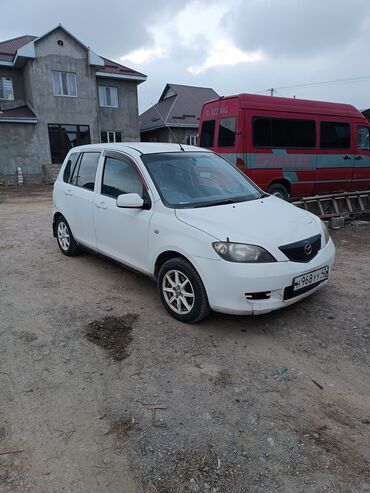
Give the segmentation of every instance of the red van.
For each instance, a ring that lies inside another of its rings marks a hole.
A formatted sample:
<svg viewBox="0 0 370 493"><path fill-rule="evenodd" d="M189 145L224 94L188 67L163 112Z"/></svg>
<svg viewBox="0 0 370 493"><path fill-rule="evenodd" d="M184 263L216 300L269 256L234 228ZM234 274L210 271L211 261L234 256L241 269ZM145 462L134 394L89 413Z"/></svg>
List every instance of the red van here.
<svg viewBox="0 0 370 493"><path fill-rule="evenodd" d="M246 94L218 98L203 104L197 146L208 148L222 155L244 172L264 190L284 198L336 192L370 189L370 170L369 125L363 114L351 105L325 102Z"/></svg>

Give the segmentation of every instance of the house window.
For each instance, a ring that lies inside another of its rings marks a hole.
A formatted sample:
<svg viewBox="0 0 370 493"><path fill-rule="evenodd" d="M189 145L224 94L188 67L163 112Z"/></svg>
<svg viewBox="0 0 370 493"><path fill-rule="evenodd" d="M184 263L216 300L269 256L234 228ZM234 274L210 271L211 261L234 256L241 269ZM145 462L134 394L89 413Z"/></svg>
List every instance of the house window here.
<svg viewBox="0 0 370 493"><path fill-rule="evenodd" d="M72 125L50 124L48 126L50 147L52 163L57 163L59 164L63 162L66 155L70 149L77 146L91 143L90 136L89 126L85 125Z"/></svg>
<svg viewBox="0 0 370 493"><path fill-rule="evenodd" d="M121 132L117 131L102 131L101 134L101 142L104 143L109 143L122 142L122 136Z"/></svg>
<svg viewBox="0 0 370 493"><path fill-rule="evenodd" d="M12 78L10 77L1 77L0 75L0 99L10 100L14 100L14 96Z"/></svg>
<svg viewBox="0 0 370 493"><path fill-rule="evenodd" d="M71 72L52 71L53 93L57 96L62 96L77 97L77 93L76 74Z"/></svg>
<svg viewBox="0 0 370 493"><path fill-rule="evenodd" d="M187 145L191 145L195 146L196 144L196 140L197 136L195 135L190 135L186 137L186 143Z"/></svg>
<svg viewBox="0 0 370 493"><path fill-rule="evenodd" d="M118 107L118 94L117 87L100 86L98 87L99 97L99 102L100 106L105 107Z"/></svg>

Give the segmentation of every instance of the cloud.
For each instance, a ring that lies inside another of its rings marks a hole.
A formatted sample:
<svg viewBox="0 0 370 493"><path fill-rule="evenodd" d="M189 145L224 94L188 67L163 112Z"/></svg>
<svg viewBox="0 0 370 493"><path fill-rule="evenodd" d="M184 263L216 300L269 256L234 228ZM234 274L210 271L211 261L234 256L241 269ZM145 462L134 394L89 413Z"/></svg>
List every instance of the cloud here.
<svg viewBox="0 0 370 493"><path fill-rule="evenodd" d="M210 49L209 54L203 63L199 65L195 65L188 67L188 71L193 74L198 74L214 67L230 66L234 66L241 63L254 63L263 60L263 55L261 51L249 52L245 52L236 47L233 43L226 39L215 42L215 46Z"/></svg>
<svg viewBox="0 0 370 493"><path fill-rule="evenodd" d="M138 87L140 112L157 100L167 82L212 87L221 95L245 92L259 92L271 87L277 88L320 81L358 77L369 74L367 58L370 44L370 0L339 1L335 0L193 0L111 0L109 6L100 0L16 0L2 3L1 14L6 21L0 27L0 40L27 34L40 35L61 22L79 39L101 55L119 61L148 75L147 81ZM277 91L284 96L347 102L362 108L370 106L369 81L355 83L305 87Z"/></svg>
<svg viewBox="0 0 370 493"><path fill-rule="evenodd" d="M157 23L153 23L146 29L150 34L150 43L121 56L120 60L124 62L128 61L137 64L145 64L159 58L170 58L171 52L177 56L181 53L184 58L189 58L194 61L193 55L197 54L197 59L202 58L201 63L192 64L187 68L190 73L195 75L215 67L231 65L233 66L242 63L252 63L264 59L261 50L251 51L244 51L235 46L231 40L224 36L223 18L229 12L230 6L220 2L205 3L200 0L193 0L177 11L175 15L170 18L168 15L160 18Z"/></svg>
<svg viewBox="0 0 370 493"><path fill-rule="evenodd" d="M139 48L141 49L134 50L120 57L120 61L124 63L129 62L138 65L151 61L157 58L161 58L165 56L165 50L161 48Z"/></svg>
<svg viewBox="0 0 370 493"><path fill-rule="evenodd" d="M353 43L359 36L370 14L370 2L366 0L352 0L348 2L341 2L337 0L253 0L243 1L239 0L238 4L225 15L224 22L228 34L239 48L251 50L261 49L267 56L296 58L309 57L320 57L330 53L340 53L341 48Z"/></svg>

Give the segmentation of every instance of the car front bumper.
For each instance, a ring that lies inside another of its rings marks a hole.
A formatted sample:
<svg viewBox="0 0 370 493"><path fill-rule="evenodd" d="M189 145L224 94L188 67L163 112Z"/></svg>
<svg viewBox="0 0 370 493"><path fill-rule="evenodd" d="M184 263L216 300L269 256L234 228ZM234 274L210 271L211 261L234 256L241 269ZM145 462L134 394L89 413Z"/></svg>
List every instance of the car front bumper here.
<svg viewBox="0 0 370 493"><path fill-rule="evenodd" d="M212 310L225 313L242 315L267 313L293 304L310 295L326 284L327 279L305 291L300 292L292 297L291 290L287 289L293 285L293 278L315 270L325 266L329 266L329 274L335 258L335 248L331 238L327 245L319 251L317 255L309 262L305 263L291 262L291 261L261 264L248 264L228 262L221 259L215 260L197 257L193 259L196 267L204 283ZM263 299L248 299L246 295L261 293L261 296L267 296ZM286 296L289 291L291 296Z"/></svg>

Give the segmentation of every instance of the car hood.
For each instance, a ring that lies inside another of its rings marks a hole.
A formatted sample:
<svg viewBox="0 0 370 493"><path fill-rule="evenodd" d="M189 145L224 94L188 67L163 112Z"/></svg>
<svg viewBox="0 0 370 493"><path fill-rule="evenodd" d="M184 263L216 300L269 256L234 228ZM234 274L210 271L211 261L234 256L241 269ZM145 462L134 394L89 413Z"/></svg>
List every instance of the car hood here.
<svg viewBox="0 0 370 493"><path fill-rule="evenodd" d="M277 247L286 244L295 242L322 233L319 218L283 200L273 196L270 196L256 200L232 204L190 209L176 209L175 213L179 220L212 236L216 239L222 241L229 239L228 241L254 244L268 248L273 245Z"/></svg>

